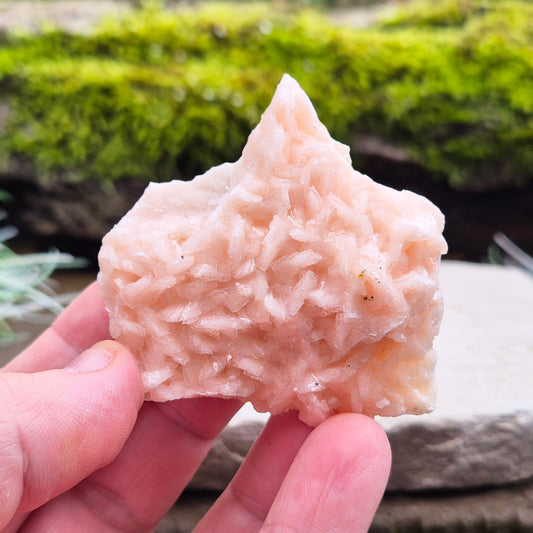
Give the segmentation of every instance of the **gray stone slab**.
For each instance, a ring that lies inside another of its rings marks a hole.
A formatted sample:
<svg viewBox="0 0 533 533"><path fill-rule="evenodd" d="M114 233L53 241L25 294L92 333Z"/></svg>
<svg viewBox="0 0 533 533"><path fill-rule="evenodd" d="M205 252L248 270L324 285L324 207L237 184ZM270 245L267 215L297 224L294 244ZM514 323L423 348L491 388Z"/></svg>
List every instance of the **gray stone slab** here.
<svg viewBox="0 0 533 533"><path fill-rule="evenodd" d="M435 342L438 359L436 375L438 395L437 407L433 413L420 416L407 415L402 417L378 420L387 431L393 451L393 466L388 488L398 490L437 488L458 488L494 485L522 480L533 476L533 315L533 278L521 270L507 267L451 262L444 262L441 277L445 301L445 312L440 333Z"/></svg>
<svg viewBox="0 0 533 533"><path fill-rule="evenodd" d="M442 266L441 277L445 301L445 311L441 331L435 343L439 361L437 369L438 403L435 411L428 415L378 419L388 433L393 452L393 466L388 487L389 491L466 488L505 484L533 477L533 317L533 278L516 268L445 261ZM267 417L246 406L224 432L191 484L195 488L223 489L238 467Z"/></svg>
<svg viewBox="0 0 533 533"><path fill-rule="evenodd" d="M56 0L52 2L48 0L1 0L0 5L0 31L23 30L33 32L39 32L43 27L52 25L76 33L88 33L96 23L106 16L118 16L132 10L131 2L123 0Z"/></svg>
<svg viewBox="0 0 533 533"><path fill-rule="evenodd" d="M533 531L533 481L499 488L440 493L388 494L382 499L369 533L529 533Z"/></svg>
<svg viewBox="0 0 533 533"><path fill-rule="evenodd" d="M378 509L369 533L530 533L533 529L533 480L526 483L499 488L440 493L386 494ZM190 533L218 497L218 493L210 492L186 492L166 516L157 529L157 533Z"/></svg>

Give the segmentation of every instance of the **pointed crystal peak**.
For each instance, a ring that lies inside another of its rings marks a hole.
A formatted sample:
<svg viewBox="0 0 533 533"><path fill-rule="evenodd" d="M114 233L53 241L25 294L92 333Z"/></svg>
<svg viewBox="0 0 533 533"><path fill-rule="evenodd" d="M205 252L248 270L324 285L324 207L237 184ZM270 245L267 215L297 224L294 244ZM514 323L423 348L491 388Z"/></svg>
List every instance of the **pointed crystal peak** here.
<svg viewBox="0 0 533 533"><path fill-rule="evenodd" d="M311 156L317 149L317 143L328 149L337 153L351 168L351 161L348 147L332 139L326 127L321 123L310 99L295 79L288 74L284 74L274 94L271 102L263 114L259 123L250 135L247 143L243 151L243 159L258 161L258 157L262 159L261 166L268 165L269 160L272 163L294 163L303 156L301 147Z"/></svg>

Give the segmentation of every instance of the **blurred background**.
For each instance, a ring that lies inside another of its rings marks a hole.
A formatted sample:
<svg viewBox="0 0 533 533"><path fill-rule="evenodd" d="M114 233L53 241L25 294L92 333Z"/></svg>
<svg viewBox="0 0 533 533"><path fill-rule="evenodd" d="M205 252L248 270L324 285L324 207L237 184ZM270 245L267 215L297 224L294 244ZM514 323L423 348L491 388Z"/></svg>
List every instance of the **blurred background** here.
<svg viewBox="0 0 533 533"><path fill-rule="evenodd" d="M237 159L249 133L259 119L284 71L301 83L333 137L351 146L354 167L383 183L426 194L448 217L445 234L450 246L449 258L486 261L494 232L502 231L526 251L533 252L533 149L533 4L524 0L434 0L385 4L347 0L329 3L325 0L225 3L72 1L0 2L0 187L13 197L4 207L23 240L42 250L52 245L94 263L101 237L138 197L149 180L189 179L213 165Z"/></svg>
<svg viewBox="0 0 533 533"><path fill-rule="evenodd" d="M18 352L97 272L96 258L102 237L134 203L150 181L188 180L216 164L237 159L252 128L256 125L283 73L292 74L308 94L332 136L350 146L355 168L392 187L410 189L429 197L446 215L445 236L449 244L449 259L481 263L500 263L510 256L527 265L533 252L533 3L526 0L423 0L382 2L367 0L280 0L230 3L98 0L0 1L0 182L2 213L0 236L0 330L2 362Z"/></svg>

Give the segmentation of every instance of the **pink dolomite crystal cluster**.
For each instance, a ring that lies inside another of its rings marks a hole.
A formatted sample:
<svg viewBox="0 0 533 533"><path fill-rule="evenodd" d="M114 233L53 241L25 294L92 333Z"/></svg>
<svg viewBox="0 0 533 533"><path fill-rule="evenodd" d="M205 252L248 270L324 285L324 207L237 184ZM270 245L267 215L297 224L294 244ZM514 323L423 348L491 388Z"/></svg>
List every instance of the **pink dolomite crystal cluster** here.
<svg viewBox="0 0 533 533"><path fill-rule="evenodd" d="M105 236L101 250L99 282L110 313L111 334L135 354L141 367L147 399L158 401L199 396L235 397L251 401L257 410L276 413L295 408L304 422L314 426L333 413L346 411L385 416L428 412L434 405L433 377L435 358L431 343L438 331L442 310L438 279L439 258L446 250L443 215L432 203L418 195L381 186L352 168L348 147L333 140L318 119L310 100L294 80L285 75L258 126L253 130L240 160L215 167L190 182L151 183L133 209Z"/></svg>

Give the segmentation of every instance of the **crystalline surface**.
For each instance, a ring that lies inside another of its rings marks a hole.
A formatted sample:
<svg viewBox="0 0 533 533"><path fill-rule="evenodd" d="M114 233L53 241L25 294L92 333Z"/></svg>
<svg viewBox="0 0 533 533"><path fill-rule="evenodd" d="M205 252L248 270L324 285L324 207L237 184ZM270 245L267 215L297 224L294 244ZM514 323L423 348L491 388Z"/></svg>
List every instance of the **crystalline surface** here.
<svg viewBox="0 0 533 533"><path fill-rule="evenodd" d="M348 411L387 416L431 411L434 401L433 378L435 359L431 344L440 324L442 305L438 282L438 265L447 246L441 234L445 220L439 210L422 196L381 186L352 168L347 147L333 140L318 119L309 99L294 80L286 75L237 162L223 164L188 182L151 183L140 200L102 241L99 282L110 313L111 334L136 354L142 371L147 398L158 401L195 396L236 397L251 401L259 411L279 412L295 408L304 422L314 426L332 413Z"/></svg>

